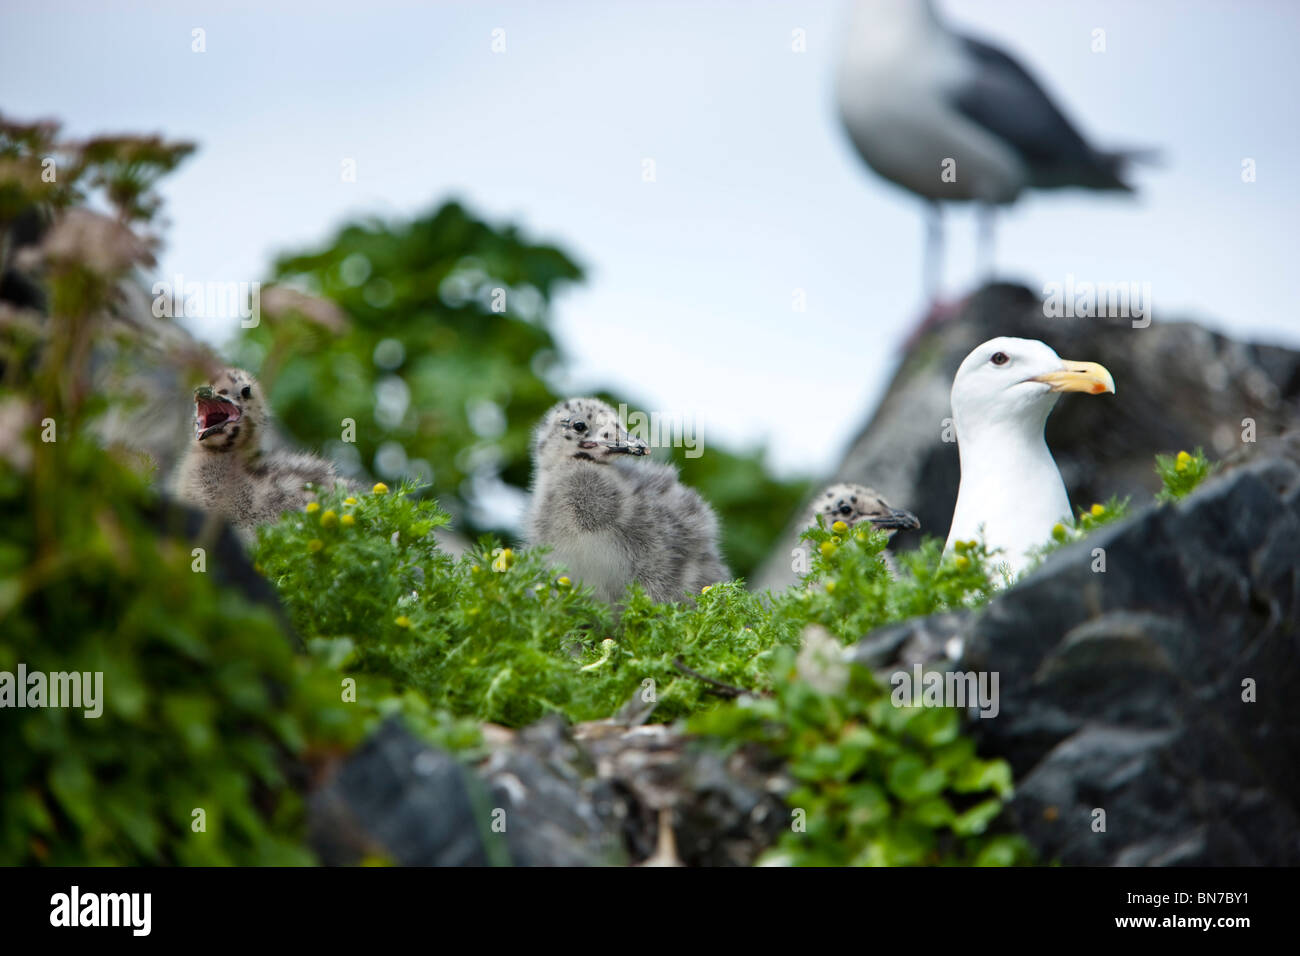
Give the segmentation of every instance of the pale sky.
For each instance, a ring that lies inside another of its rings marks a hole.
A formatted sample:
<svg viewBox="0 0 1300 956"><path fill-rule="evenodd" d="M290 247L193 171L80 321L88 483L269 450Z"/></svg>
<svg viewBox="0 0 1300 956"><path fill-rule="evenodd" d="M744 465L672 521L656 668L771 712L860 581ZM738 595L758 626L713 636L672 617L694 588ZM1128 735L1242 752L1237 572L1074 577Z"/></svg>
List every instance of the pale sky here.
<svg viewBox="0 0 1300 956"><path fill-rule="evenodd" d="M452 196L494 222L518 221L531 237L557 242L585 266L590 277L555 303L556 330L572 362L575 390L607 385L652 410L695 416L704 440L733 446L767 441L780 469L815 474L831 469L889 379L899 344L920 316L922 220L918 202L864 168L839 130L831 78L846 9L842 2L497 2L201 3L44 0L0 11L0 110L15 118L58 117L68 133L151 132L198 141L201 150L163 188L170 225L157 277L219 282L266 279L275 254L315 246L352 216L413 216ZM1281 1L940 2L949 19L1019 57L1098 146L1158 146L1164 164L1139 172L1137 199L1060 192L1031 197L1000 217L998 273L1041 290L1049 281L1150 282L1156 318L1194 318L1242 337L1300 346L1291 289L1300 205L1300 131L1295 106L1300 5ZM946 291L964 295L975 280L973 214L959 209L951 215ZM232 325L209 322L197 332L218 341ZM342 159L357 160L358 182L341 182ZM1241 182L1244 158L1256 160L1257 182ZM206 53L191 52L193 29L205 30ZM795 29L805 30L807 53L791 51ZM1091 52L1096 28L1105 30L1106 52ZM644 160L654 160L655 182L643 182ZM504 30L505 52L491 50L496 29ZM797 289L806 295L807 311L792 308Z"/></svg>

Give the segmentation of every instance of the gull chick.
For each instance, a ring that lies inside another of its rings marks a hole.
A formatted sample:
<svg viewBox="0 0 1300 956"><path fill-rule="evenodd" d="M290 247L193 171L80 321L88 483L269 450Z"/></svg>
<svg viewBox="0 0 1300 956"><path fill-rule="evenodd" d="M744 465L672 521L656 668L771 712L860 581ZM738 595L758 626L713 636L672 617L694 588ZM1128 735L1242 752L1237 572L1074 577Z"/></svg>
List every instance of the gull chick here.
<svg viewBox="0 0 1300 956"><path fill-rule="evenodd" d="M174 492L182 500L202 510L222 516L248 538L257 525L275 521L283 512L300 509L316 497L309 484L325 490L340 480L330 462L313 454L283 451L262 451L270 427L265 395L259 383L248 372L230 368L194 391L195 415L194 438L178 466Z"/></svg>
<svg viewBox="0 0 1300 956"><path fill-rule="evenodd" d="M920 523L916 516L907 511L893 508L875 489L852 483L838 483L830 486L816 496L804 523L804 528L814 526L818 515L822 516L824 526L829 530L836 521L843 521L851 528L865 521L875 529L885 531L890 538L899 529L919 529ZM891 573L895 572L891 557L885 552L881 552ZM807 555L808 542L804 541L801 545Z"/></svg>
<svg viewBox="0 0 1300 956"><path fill-rule="evenodd" d="M1065 487L1043 436L1047 418L1062 392L1115 393L1115 384L1108 370L1095 363L1064 360L1042 341L1001 336L981 344L964 359L955 377L951 393L953 422L959 448L961 475L958 499L944 554L952 552L956 541L982 539L1014 577L1031 562L1031 552L1049 541L1055 523L1071 521L1071 509Z"/></svg>
<svg viewBox="0 0 1300 956"><path fill-rule="evenodd" d="M703 587L731 578L719 552L717 519L699 493L681 484L673 466L651 461L634 461L649 454L647 443L630 437L612 408L593 397L561 401L545 414L533 439L534 487L525 529L528 545L549 547L552 561L591 587L600 599L618 604L631 581L639 582L653 601L668 602L699 594Z"/></svg>

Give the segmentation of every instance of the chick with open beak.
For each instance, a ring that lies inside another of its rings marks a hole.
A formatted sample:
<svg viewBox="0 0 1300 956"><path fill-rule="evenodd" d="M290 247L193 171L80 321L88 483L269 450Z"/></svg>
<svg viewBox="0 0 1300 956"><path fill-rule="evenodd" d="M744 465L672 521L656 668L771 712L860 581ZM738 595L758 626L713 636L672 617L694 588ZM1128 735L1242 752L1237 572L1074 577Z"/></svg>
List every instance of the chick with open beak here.
<svg viewBox="0 0 1300 956"><path fill-rule="evenodd" d="M274 521L284 512L300 509L315 498L317 490L329 489L339 480L331 462L310 453L262 448L270 427L262 386L248 373L239 369L225 369L194 391L195 435L177 469L173 487L177 497L201 510L223 516L249 541L257 525Z"/></svg>
<svg viewBox="0 0 1300 956"><path fill-rule="evenodd" d="M619 604L629 583L639 582L654 601L674 601L699 594L703 587L731 577L719 554L717 517L696 491L681 484L674 467L648 459L648 443L629 434L610 405L591 397L562 401L545 413L533 440L534 484L525 528L528 545L549 548L552 562L593 588L595 595L610 603Z"/></svg>
<svg viewBox="0 0 1300 956"><path fill-rule="evenodd" d="M240 370L232 370L221 375L212 383L199 386L194 392L195 414L195 440L210 450L224 451L255 441L255 433L262 414L260 398L254 398L252 377Z"/></svg>

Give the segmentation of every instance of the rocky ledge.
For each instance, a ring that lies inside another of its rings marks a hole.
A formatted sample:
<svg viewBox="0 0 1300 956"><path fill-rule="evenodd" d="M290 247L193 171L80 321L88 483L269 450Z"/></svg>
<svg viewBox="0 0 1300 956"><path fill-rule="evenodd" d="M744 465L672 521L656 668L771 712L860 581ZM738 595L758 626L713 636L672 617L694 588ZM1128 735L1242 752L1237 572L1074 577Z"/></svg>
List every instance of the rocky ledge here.
<svg viewBox="0 0 1300 956"><path fill-rule="evenodd" d="M939 670L998 672L1001 705L997 717L970 721L982 752L1009 760L1018 786L1010 808L1013 823L1036 846L1044 860L1087 865L1295 865L1300 862L1300 716L1295 689L1300 686L1300 440L1284 440L1213 480L1177 506L1152 506L1051 556L1037 572L978 611L913 620L875 633L854 647L853 658L883 672L920 663ZM1105 571L1094 571L1103 552Z"/></svg>

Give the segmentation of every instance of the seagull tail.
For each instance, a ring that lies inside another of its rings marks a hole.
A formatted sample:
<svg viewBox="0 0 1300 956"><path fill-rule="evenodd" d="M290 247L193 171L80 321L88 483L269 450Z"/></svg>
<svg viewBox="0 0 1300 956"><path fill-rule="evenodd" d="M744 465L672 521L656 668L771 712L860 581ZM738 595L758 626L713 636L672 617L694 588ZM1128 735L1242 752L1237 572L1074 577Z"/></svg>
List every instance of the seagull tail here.
<svg viewBox="0 0 1300 956"><path fill-rule="evenodd" d="M1160 151L1154 148L1126 148L1109 151L1094 151L1093 165L1097 178L1092 188L1121 190L1127 192L1134 192L1135 188L1129 180L1127 175L1132 165L1160 165L1162 157Z"/></svg>

